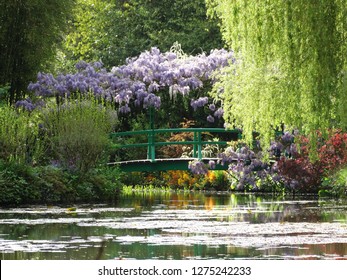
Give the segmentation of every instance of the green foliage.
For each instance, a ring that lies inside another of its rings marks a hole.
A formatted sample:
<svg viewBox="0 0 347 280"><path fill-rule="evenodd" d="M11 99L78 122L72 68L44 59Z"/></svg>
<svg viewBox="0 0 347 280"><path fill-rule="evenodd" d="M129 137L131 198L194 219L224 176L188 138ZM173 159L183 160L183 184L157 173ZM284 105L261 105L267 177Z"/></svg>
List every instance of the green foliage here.
<svg viewBox="0 0 347 280"><path fill-rule="evenodd" d="M2 103L3 104L6 104L8 99L9 99L9 92L10 86L0 86L0 107Z"/></svg>
<svg viewBox="0 0 347 280"><path fill-rule="evenodd" d="M117 168L113 167L105 167L97 170L89 176L89 181L93 187L94 191L92 198L96 198L100 200L105 199L114 199L118 193L121 187L121 182L120 180L121 176L121 172Z"/></svg>
<svg viewBox="0 0 347 280"><path fill-rule="evenodd" d="M346 197L347 195L347 168L345 167L327 177L323 177L322 184L321 188L318 193L321 196L323 196Z"/></svg>
<svg viewBox="0 0 347 280"><path fill-rule="evenodd" d="M30 201L35 201L40 198L40 193L35 184L37 180L35 174L30 166L24 164L20 164L13 162L5 162L2 160L0 160L0 205L9 204L15 204L26 203Z"/></svg>
<svg viewBox="0 0 347 280"><path fill-rule="evenodd" d="M66 61L75 61L82 60L89 61L102 60L106 67L123 64L126 58L139 55L142 51L154 46L158 47L163 51L168 51L175 41L179 41L186 52L193 54L202 53L200 52L222 47L221 35L216 22L206 18L206 8L203 0L182 0L178 1L160 0L133 0L117 1L95 0L78 0L74 13L74 19L71 30L66 39L65 54L62 58L62 67L67 67Z"/></svg>
<svg viewBox="0 0 347 280"><path fill-rule="evenodd" d="M21 1L14 1L0 0L0 69L0 84L8 84L11 86L9 99L11 103L23 97L23 91L25 91L30 80L33 80L38 72L48 68L55 56L57 47L61 44L63 31L67 24L67 19L74 4L74 0L39 0L31 1L27 0Z"/></svg>
<svg viewBox="0 0 347 280"><path fill-rule="evenodd" d="M346 89L346 40L347 0L324 1L288 0L260 1L206 0L211 14L217 16L221 23L223 36L228 45L234 50L238 60L234 67L225 73L221 83L215 87L215 97L221 98L224 103L225 114L224 118L232 125L243 128L243 133L250 143L252 139L252 131L259 131L265 145L269 145L274 129L284 123L289 128L294 127L299 129L305 134L309 135L313 147L316 140L316 129L323 131L330 127L347 127L346 107L347 101L345 97ZM224 94L220 95L219 88L224 86Z"/></svg>
<svg viewBox="0 0 347 280"><path fill-rule="evenodd" d="M0 159L0 205L15 205L27 203L62 203L85 202L93 202L109 200L114 200L119 192L121 186L120 181L120 173L118 169L105 167L82 175L77 175L52 166L40 167L33 167L23 164L5 162Z"/></svg>
<svg viewBox="0 0 347 280"><path fill-rule="evenodd" d="M109 154L110 142L109 135L117 119L114 111L94 100L82 99L78 100L69 100L59 106L49 103L46 108L29 112L6 105L0 107L0 204L9 204L69 202L82 201L98 201L106 199L114 199L120 187L120 172L115 168L106 167L107 158ZM53 164L60 167L50 166L46 164Z"/></svg>
<svg viewBox="0 0 347 280"><path fill-rule="evenodd" d="M36 115L28 112L15 110L12 106L5 105L5 106L0 107L0 159L20 163L33 163L40 157L42 152L38 138L39 134L38 123L39 120Z"/></svg>
<svg viewBox="0 0 347 280"><path fill-rule="evenodd" d="M337 173L335 178L336 182L333 185L333 193L337 196L341 197L342 196L346 196L347 194L347 168L343 168L345 169L342 169L338 172Z"/></svg>
<svg viewBox="0 0 347 280"><path fill-rule="evenodd" d="M67 101L62 105L47 109L43 111L43 128L46 134L47 143L52 153L50 156L54 158L56 164L64 168L81 173L86 173L103 161L108 154L111 146L111 142L108 135L111 131L116 121L116 117L113 111L93 100L82 99L77 101Z"/></svg>
<svg viewBox="0 0 347 280"><path fill-rule="evenodd" d="M74 190L71 184L69 179L70 175L61 169L51 166L41 166L34 169L37 175L37 180L33 186L40 189L40 202L52 203L57 202L71 202L74 198Z"/></svg>
<svg viewBox="0 0 347 280"><path fill-rule="evenodd" d="M114 200L119 192L121 186L120 179L120 172L117 168L111 167L105 167L103 168L99 168L85 174L73 174L69 173L69 181L68 186L71 187L74 201L97 201Z"/></svg>

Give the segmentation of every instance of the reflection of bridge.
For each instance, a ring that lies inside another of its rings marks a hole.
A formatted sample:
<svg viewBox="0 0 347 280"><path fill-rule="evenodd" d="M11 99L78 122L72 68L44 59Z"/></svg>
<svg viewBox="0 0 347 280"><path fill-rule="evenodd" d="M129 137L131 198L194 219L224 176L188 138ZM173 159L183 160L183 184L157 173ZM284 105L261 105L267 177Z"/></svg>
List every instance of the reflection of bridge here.
<svg viewBox="0 0 347 280"><path fill-rule="evenodd" d="M228 140L231 141L236 140L240 138L240 132L237 130L227 130L220 128L175 128L173 129L154 129L137 131L133 131L113 133L111 135L112 139L143 135L147 135L147 142L143 143L122 144L118 147L125 149L143 147L147 148L147 159L132 160L115 162L110 164L119 165L122 171L130 172L135 171L150 171L173 170L188 170L188 165L190 161L199 160L207 163L208 161L218 159L214 158L203 157L203 147L206 145L219 145L217 146L227 145L228 141L219 141L203 139L205 135L211 136L214 134L228 134ZM168 146L171 145L192 145L192 157L170 158L156 158L156 148L159 146ZM160 142L156 140L158 134L173 133L185 133L187 132L191 132L194 140L188 141L170 141ZM216 164L216 170L226 169L228 167L226 166Z"/></svg>

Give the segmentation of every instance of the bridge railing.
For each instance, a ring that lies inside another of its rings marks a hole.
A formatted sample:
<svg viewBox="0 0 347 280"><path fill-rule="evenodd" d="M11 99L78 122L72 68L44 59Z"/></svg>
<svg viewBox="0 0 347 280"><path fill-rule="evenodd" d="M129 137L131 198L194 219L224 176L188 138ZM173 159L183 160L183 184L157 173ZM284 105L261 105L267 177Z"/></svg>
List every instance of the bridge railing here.
<svg viewBox="0 0 347 280"><path fill-rule="evenodd" d="M179 145L193 145L193 158L201 160L203 157L202 151L204 145L227 145L228 141L207 141L203 140L203 134L208 133L226 133L233 134L237 139L241 139L241 134L239 130L226 130L222 128L173 128L169 129L154 129L134 131L111 133L111 138L122 137L126 136L147 135L147 142L143 143L121 144L118 148L126 148L147 147L147 159L152 162L156 161L156 146ZM173 133L182 133L185 132L193 132L193 140L187 141L156 141L156 137L158 134Z"/></svg>

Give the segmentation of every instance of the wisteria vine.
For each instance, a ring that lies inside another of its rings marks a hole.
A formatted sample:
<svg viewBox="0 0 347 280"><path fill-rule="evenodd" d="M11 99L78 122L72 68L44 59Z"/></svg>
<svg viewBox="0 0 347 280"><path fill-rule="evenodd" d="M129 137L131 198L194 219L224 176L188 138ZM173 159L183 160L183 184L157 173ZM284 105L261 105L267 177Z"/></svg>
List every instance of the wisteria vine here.
<svg viewBox="0 0 347 280"><path fill-rule="evenodd" d="M51 74L39 73L35 83L30 83L28 90L35 93L36 96L45 97L53 97L68 98L75 93L84 94L92 94L96 97L104 100L116 104L120 113L125 114L131 111L131 104L145 108L152 106L159 109L161 104L161 100L158 92L165 90L169 95L173 96L179 93L187 97L191 91L204 87L204 81L209 81L213 83L215 79L214 73L233 62L233 53L225 50L213 50L208 56L204 53L196 56L179 56L174 52L169 52L163 53L157 48L153 48L149 51L143 52L137 57L128 59L125 65L113 67L111 71L107 71L103 66L101 62L89 63L81 61L76 66L77 72L73 74L61 74L55 77ZM208 105L208 97L199 97L197 100L191 99L191 105L194 109ZM221 118L223 114L222 108L217 109L212 106L211 112L213 111L214 117L210 115L207 120L214 121L213 117Z"/></svg>
<svg viewBox="0 0 347 280"><path fill-rule="evenodd" d="M206 174L209 169L214 169L217 163L223 165L228 166L228 174L231 187L236 190L243 190L258 191L268 189L272 191L281 190L284 188L292 190L297 188L297 183L294 178L289 178L281 173L278 165L287 159L295 158L298 154L294 140L294 133L286 132L278 136L276 140L272 142L268 151L265 151L270 160L264 160L264 151L261 149L259 141L255 141L253 149L243 142L237 142L232 145L227 147L223 152L218 155L218 160L211 161L207 164L197 160L190 162L189 167L194 174Z"/></svg>

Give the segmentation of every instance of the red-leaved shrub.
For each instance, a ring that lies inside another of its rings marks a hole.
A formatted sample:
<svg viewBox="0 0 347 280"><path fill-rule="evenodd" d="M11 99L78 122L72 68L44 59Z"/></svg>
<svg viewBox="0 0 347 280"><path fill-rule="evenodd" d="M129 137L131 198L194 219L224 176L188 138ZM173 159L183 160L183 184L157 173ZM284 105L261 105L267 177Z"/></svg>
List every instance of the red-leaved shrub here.
<svg viewBox="0 0 347 280"><path fill-rule="evenodd" d="M289 189L306 192L316 192L320 186L323 177L333 174L343 166L347 165L347 133L335 130L330 132L325 140L319 132L319 140L317 144L317 160L313 161L309 159L309 140L305 137L300 137L295 140L300 147L300 152L296 153L290 158L282 156L277 163L278 173L281 177L282 181Z"/></svg>

